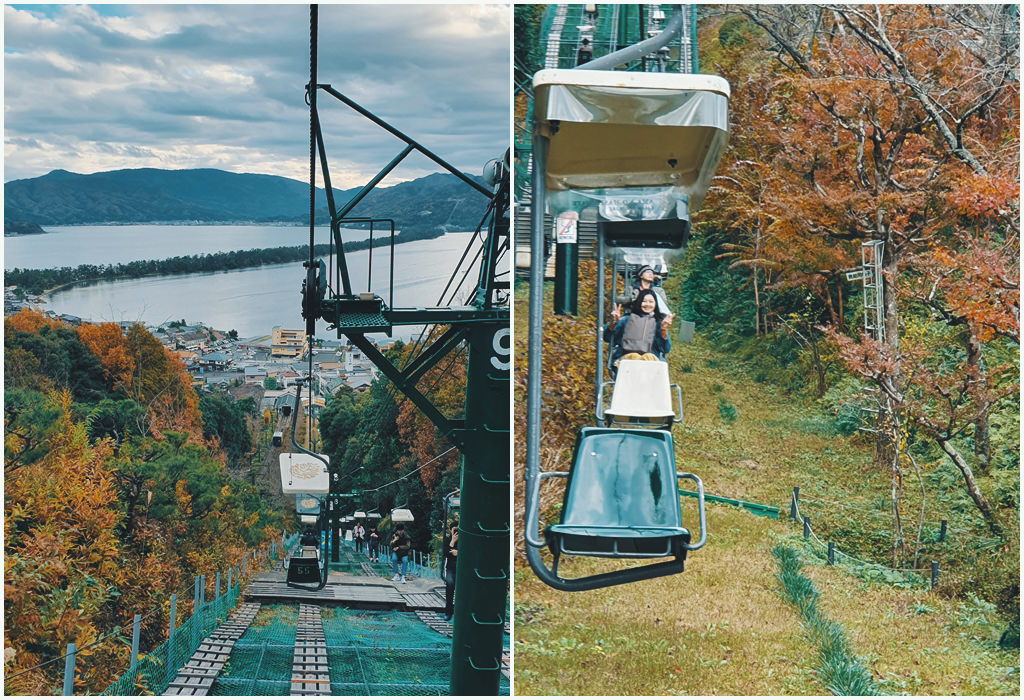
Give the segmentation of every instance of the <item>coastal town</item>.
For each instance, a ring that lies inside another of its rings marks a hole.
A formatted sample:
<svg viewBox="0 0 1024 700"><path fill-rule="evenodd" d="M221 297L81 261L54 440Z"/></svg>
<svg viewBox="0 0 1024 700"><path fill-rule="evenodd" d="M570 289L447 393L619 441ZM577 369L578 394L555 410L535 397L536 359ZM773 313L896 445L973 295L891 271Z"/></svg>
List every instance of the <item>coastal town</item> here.
<svg viewBox="0 0 1024 700"><path fill-rule="evenodd" d="M342 340L318 339L311 349L303 330L275 326L265 335L247 338L239 337L235 331L214 329L197 322L188 323L183 319L156 325L147 325L146 329L172 353L181 359L196 389L233 389L232 394L250 395L262 393L259 410L270 409L279 413L282 406L294 404L297 380L308 375L310 352L313 360L312 374L314 414L323 408L326 399L344 386L356 391L368 390L378 371L359 349ZM25 306L38 308L43 299L19 299L13 286L5 289L5 316ZM47 316L73 326L97 322L67 314L58 314L51 310L43 310ZM128 330L136 321L119 321L122 330ZM303 403L308 404L308 389L303 389Z"/></svg>

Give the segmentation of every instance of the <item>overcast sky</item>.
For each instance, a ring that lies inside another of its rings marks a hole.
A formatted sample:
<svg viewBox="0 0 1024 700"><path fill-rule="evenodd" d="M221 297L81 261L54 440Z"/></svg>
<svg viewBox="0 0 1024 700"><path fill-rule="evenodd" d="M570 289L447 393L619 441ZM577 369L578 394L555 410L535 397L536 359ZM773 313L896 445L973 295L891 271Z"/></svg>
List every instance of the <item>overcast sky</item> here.
<svg viewBox="0 0 1024 700"><path fill-rule="evenodd" d="M143 167L174 169L209 167L230 171L279 175L308 182L309 118L303 90L309 76L309 5L240 5L18 5L4 6L4 181L36 177L58 168L80 173ZM479 175L486 160L503 155L509 136L510 7L506 5L319 5L318 83L327 83L465 171ZM401 150L403 144L322 91L317 96L334 187L345 188L363 184ZM439 169L431 162L412 156L385 184L411 179Z"/></svg>

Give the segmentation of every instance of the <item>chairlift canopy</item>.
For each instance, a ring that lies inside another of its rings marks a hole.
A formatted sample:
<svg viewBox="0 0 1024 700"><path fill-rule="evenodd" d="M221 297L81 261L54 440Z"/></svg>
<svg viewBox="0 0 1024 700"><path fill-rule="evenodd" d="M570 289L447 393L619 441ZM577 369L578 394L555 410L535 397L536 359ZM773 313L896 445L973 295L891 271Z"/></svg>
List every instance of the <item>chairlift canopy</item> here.
<svg viewBox="0 0 1024 700"><path fill-rule="evenodd" d="M280 458L280 469L283 494L325 494L329 492L329 481L327 468L325 463L314 457L303 453L281 453ZM326 455L320 455L325 461L329 459Z"/></svg>
<svg viewBox="0 0 1024 700"><path fill-rule="evenodd" d="M567 69L539 70L534 77L536 128L550 139L545 175L547 191L633 187L676 187L688 196L690 209L697 207L703 198L727 141L729 84L722 77L706 75Z"/></svg>
<svg viewBox="0 0 1024 700"><path fill-rule="evenodd" d="M354 513L354 517L358 519L362 519L367 517L367 514L363 511L357 511Z"/></svg>
<svg viewBox="0 0 1024 700"><path fill-rule="evenodd" d="M391 517L392 522L398 523L399 522L414 522L414 517L411 511L406 508L397 508L392 510Z"/></svg>
<svg viewBox="0 0 1024 700"><path fill-rule="evenodd" d="M315 524L318 520L317 516L304 514L300 516L300 522L304 524Z"/></svg>

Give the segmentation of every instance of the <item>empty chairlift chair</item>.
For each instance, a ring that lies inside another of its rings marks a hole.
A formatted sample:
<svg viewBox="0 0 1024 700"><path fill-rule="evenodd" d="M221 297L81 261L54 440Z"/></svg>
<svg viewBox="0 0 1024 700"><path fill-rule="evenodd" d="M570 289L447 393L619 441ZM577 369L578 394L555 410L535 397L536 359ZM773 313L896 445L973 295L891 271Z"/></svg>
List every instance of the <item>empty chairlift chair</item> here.
<svg viewBox="0 0 1024 700"><path fill-rule="evenodd" d="M694 545L689 529L683 527L677 480L683 478L693 479L702 497L703 485L695 475L675 472L671 433L659 430L623 430L589 427L581 430L575 449L572 473L548 473L567 477L561 522L545 528L545 540L554 557L553 573L557 578L560 556L571 555L618 558L650 558L673 557L672 561L578 579L562 579L583 590L682 571L686 553L703 546L705 526L703 498L698 498L700 538Z"/></svg>

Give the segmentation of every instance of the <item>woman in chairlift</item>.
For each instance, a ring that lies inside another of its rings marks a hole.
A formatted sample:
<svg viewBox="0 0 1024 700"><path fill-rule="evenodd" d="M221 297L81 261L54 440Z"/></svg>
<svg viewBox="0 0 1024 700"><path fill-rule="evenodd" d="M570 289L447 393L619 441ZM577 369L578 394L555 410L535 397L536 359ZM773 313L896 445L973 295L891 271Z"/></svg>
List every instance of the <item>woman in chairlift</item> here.
<svg viewBox="0 0 1024 700"><path fill-rule="evenodd" d="M664 360L671 347L668 329L671 323L671 315L658 313L656 294L650 289L642 289L637 295L631 306L631 312L623 318L621 305L616 304L611 313L611 323L604 331L604 341L612 343L612 359L616 365L620 359L639 360Z"/></svg>

